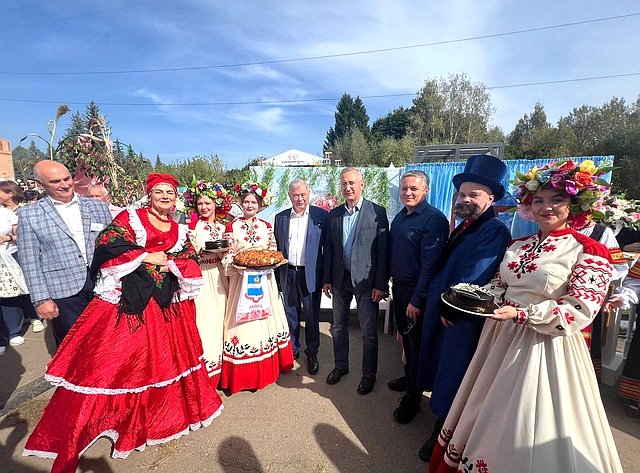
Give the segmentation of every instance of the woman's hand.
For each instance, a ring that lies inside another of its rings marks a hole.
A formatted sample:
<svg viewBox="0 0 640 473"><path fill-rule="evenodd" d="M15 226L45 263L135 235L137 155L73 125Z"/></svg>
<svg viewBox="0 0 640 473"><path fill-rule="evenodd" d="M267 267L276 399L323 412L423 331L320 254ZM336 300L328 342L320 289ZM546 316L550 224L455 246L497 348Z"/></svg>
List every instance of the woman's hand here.
<svg viewBox="0 0 640 473"><path fill-rule="evenodd" d="M143 261L145 263L162 266L166 266L167 261L167 257L166 253L162 252L155 252L151 253L149 252Z"/></svg>
<svg viewBox="0 0 640 473"><path fill-rule="evenodd" d="M494 310L493 314L494 314L491 318L495 320L501 320L499 321L510 320L515 319L517 315L517 311L515 307L506 305Z"/></svg>
<svg viewBox="0 0 640 473"><path fill-rule="evenodd" d="M636 243L629 244L623 247L623 251L631 252L636 253L640 252L640 242L636 242Z"/></svg>

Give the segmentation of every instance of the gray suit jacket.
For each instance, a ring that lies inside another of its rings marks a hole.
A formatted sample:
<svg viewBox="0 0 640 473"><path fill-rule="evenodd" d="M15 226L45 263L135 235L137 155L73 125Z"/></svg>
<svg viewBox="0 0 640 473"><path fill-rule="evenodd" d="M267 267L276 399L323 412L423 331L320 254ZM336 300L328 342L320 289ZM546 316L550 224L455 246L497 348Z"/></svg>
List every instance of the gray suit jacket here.
<svg viewBox="0 0 640 473"><path fill-rule="evenodd" d="M87 266L78 247L69 229L49 198L43 198L37 202L21 208L18 212L18 226L17 233L18 252L22 268L31 298L33 302L49 298L59 299L76 295L83 287L87 277ZM101 229L110 223L112 219L107 205L103 202L78 196L84 232L87 259L90 266L93 256L96 238Z"/></svg>
<svg viewBox="0 0 640 473"><path fill-rule="evenodd" d="M351 277L353 286L356 292L369 291L374 288L387 292L389 277L389 226L385 209L369 200L363 199L362 207L356 224L351 256ZM329 232L324 253L323 283L329 283L335 286L341 286L344 275L343 250L342 242L343 220L345 209L345 204L331 210L329 214Z"/></svg>

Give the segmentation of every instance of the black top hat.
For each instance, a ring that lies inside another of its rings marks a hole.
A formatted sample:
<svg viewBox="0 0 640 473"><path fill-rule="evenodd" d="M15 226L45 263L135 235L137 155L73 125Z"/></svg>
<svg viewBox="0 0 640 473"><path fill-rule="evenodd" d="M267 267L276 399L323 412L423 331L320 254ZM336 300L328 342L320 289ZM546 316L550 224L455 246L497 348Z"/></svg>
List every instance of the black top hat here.
<svg viewBox="0 0 640 473"><path fill-rule="evenodd" d="M504 195L505 189L501 182L506 174L507 170L506 166L502 160L496 157L489 155L474 155L469 157L466 163L464 172L456 175L451 179L455 187L458 191L461 184L465 182L475 182L489 187L493 192L496 201L501 199Z"/></svg>

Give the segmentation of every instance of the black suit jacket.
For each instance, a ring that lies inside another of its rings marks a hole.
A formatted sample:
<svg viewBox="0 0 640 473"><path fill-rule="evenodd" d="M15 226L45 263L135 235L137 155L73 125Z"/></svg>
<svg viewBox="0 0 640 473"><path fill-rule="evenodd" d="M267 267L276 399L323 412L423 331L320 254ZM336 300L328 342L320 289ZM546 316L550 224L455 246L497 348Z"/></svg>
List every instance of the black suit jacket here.
<svg viewBox="0 0 640 473"><path fill-rule="evenodd" d="M305 243L305 274L307 286L307 290L311 293L321 289L323 260L323 250L327 234L328 212L316 206L309 206L309 215ZM288 241L291 207L277 214L274 223L274 232L278 250L282 252L285 258L289 257ZM280 292L286 293L287 287L287 265L281 265L276 272L276 278Z"/></svg>
<svg viewBox="0 0 640 473"><path fill-rule="evenodd" d="M369 291L374 288L387 292L389 277L389 226L385 208L363 198L363 200L356 225L351 255L351 277L353 286L356 292ZM342 234L343 230L343 217L346 210L345 203L329 212L329 229L326 248L324 254L324 264L323 283L339 287L342 283L344 272Z"/></svg>

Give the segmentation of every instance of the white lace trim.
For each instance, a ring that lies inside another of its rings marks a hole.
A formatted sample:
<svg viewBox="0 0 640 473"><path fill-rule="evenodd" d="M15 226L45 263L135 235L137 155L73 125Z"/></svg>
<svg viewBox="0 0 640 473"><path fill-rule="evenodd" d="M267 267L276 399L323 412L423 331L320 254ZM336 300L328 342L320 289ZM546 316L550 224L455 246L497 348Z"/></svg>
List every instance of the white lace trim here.
<svg viewBox="0 0 640 473"><path fill-rule="evenodd" d="M194 299L199 293L202 286L205 284L202 276L195 278L185 278L173 260L167 260L167 268L179 279L180 290L173 296L173 302L182 301L188 299Z"/></svg>
<svg viewBox="0 0 640 473"><path fill-rule="evenodd" d="M61 377L45 374L43 377L53 385L62 387L68 390L85 394L95 394L116 395L128 393L141 393L151 388L164 387L175 382L203 367L199 364L187 370L174 378L156 383L134 388L105 388L82 386L73 384Z"/></svg>
<svg viewBox="0 0 640 473"><path fill-rule="evenodd" d="M58 455L57 453L44 451L27 449L23 449L22 457L23 456L35 456L41 458L52 459L56 459Z"/></svg>
<svg viewBox="0 0 640 473"><path fill-rule="evenodd" d="M168 253L175 253L180 251L184 246L186 242L188 235L189 230L187 226L183 224L178 224L178 238L176 244L172 248L168 250Z"/></svg>
<svg viewBox="0 0 640 473"><path fill-rule="evenodd" d="M146 243L147 239L147 233L136 211L136 209L132 208L128 208L127 210L129 214L129 222L133 230L136 237L136 242L138 246L144 247Z"/></svg>
<svg viewBox="0 0 640 473"><path fill-rule="evenodd" d="M145 252L131 261L119 265L101 268L94 290L94 293L102 299L114 304L117 304L120 300L122 284L121 279L125 276L131 273L137 269L146 257L148 253Z"/></svg>
<svg viewBox="0 0 640 473"><path fill-rule="evenodd" d="M177 433L162 439L147 439L145 443L128 451L119 451L114 448L111 457L115 459L126 459L132 451L144 451L147 445L159 445L179 438L203 427L208 427L222 412L225 406L222 405L208 418L190 425L185 429ZM80 453L79 458L101 437L107 437L115 444L119 436L118 432L110 429L101 433L92 440ZM59 453L43 451L36 450L24 449L22 455L25 456L36 456L41 458L56 459Z"/></svg>

